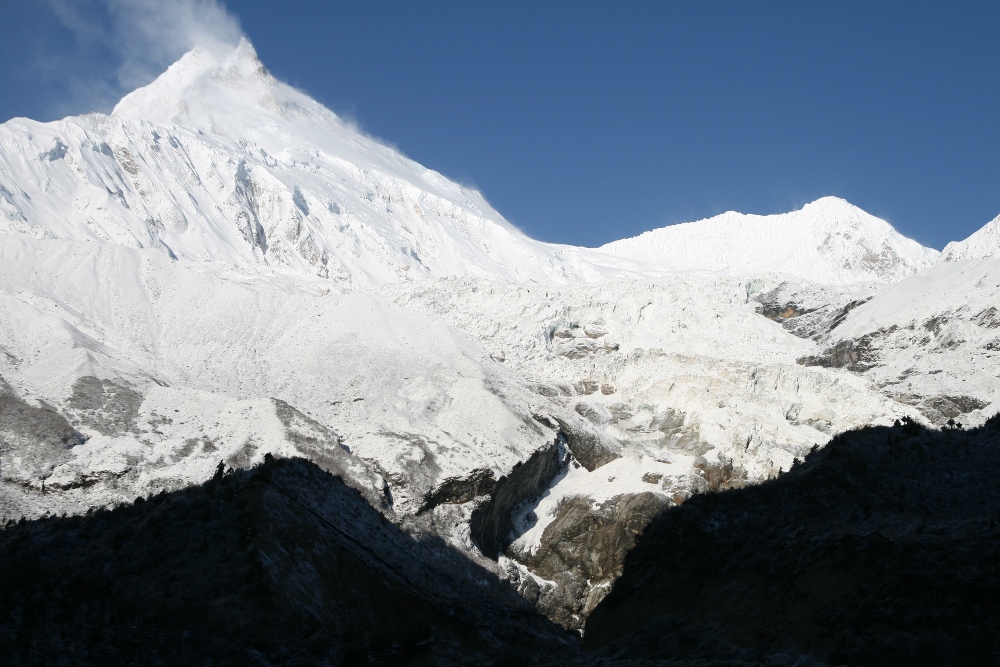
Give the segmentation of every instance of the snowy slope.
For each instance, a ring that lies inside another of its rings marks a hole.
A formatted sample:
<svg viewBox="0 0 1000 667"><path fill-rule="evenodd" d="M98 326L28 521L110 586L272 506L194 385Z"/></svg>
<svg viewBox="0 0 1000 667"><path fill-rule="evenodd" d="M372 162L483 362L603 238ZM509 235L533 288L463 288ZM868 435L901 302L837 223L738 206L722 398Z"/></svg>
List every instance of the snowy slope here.
<svg viewBox="0 0 1000 667"><path fill-rule="evenodd" d="M391 287L380 290L411 310L431 314L473 337L506 365L532 383L536 392L564 405L606 430L633 453L651 460L631 481L619 476L618 493L647 472L662 472L654 460L688 461L685 469L674 469L668 474L694 474L692 463L732 462L751 480L763 479L789 466L814 445L825 443L835 431L907 412L880 395L875 387L849 373L801 366L796 360L821 350L817 343L799 338L758 314L739 279L678 276L658 281L615 281L593 285L544 287L455 281Z"/></svg>
<svg viewBox="0 0 1000 667"><path fill-rule="evenodd" d="M942 252L942 260L947 261L992 257L1000 255L1000 216L998 216L964 240L949 243Z"/></svg>
<svg viewBox="0 0 1000 667"><path fill-rule="evenodd" d="M608 589L622 563L625 536L607 537L617 525L640 530L652 515L697 493L759 482L789 468L815 446L822 446L837 432L869 423L887 423L906 414L922 419L919 410L885 395L870 380L843 369L803 366L797 359L821 353L822 345L797 337L757 312L745 281L734 277L679 274L654 280L621 280L582 285L525 285L479 281L430 281L379 289L407 308L435 316L477 340L539 394L577 414L620 444L620 456L597 467L570 464L539 498L527 499L515 515L515 539L506 552L510 577L518 582L535 573L539 609L571 627L577 627ZM559 568L537 570L535 559L555 549L561 554ZM771 290L778 283L760 279L757 289Z"/></svg>
<svg viewBox="0 0 1000 667"><path fill-rule="evenodd" d="M939 253L902 236L887 223L836 197L825 197L790 213L766 216L740 214L731 211L706 220L669 226L602 246L601 251L676 271L712 271L738 275L752 275L769 272L781 273L820 283L841 285L867 281L894 282L933 264Z"/></svg>
<svg viewBox="0 0 1000 667"><path fill-rule="evenodd" d="M580 498L601 502L645 492L667 505L719 484L752 482L771 476L841 429L916 411L895 403L847 371L802 367L795 358L820 352L818 344L795 337L756 313L741 279L681 276L662 282L628 280L556 287L499 281L443 280L341 294L328 290L326 281L233 272L215 264L175 262L154 249L131 249L113 244L0 236L0 518L72 512L206 480L221 460L236 468L258 462L266 454L307 457L345 476L398 522L415 522L474 552L470 518L499 481L566 438L571 452L558 476L541 478L543 498L529 489L503 510L518 512L512 556L537 549L562 500ZM546 589L545 602L557 617L561 606L595 604L609 580L605 576L583 586L577 598L555 585ZM54 426L70 434L61 443L46 439Z"/></svg>
<svg viewBox="0 0 1000 667"><path fill-rule="evenodd" d="M47 241L0 236L0 375L3 392L42 410L58 410L82 436L37 461L34 445L0 451L0 478L19 489L2 514L18 516L31 506L83 510L89 505L132 499L138 494L204 480L221 458L239 466L260 460L264 453L307 455L320 462L342 456L341 438L364 479L384 478L392 495L393 512L403 517L422 509L428 497L443 484L479 471L496 479L557 438L555 430L531 415L567 413L563 421L573 422L577 415L522 387L515 375L476 345L439 322L370 293L328 294L314 286L229 274L212 268L173 262L156 251L84 242ZM29 439L41 429L15 422L1 424ZM57 484L71 492L62 500L52 491ZM383 482L371 483L369 491L380 494Z"/></svg>
<svg viewBox="0 0 1000 667"><path fill-rule="evenodd" d="M839 325L819 341L825 350L810 362L851 368L879 386L885 394L902 403L914 405L931 421L941 425L951 418L977 426L1000 409L1000 259L987 258L942 262L914 276L878 290L870 300L850 311Z"/></svg>

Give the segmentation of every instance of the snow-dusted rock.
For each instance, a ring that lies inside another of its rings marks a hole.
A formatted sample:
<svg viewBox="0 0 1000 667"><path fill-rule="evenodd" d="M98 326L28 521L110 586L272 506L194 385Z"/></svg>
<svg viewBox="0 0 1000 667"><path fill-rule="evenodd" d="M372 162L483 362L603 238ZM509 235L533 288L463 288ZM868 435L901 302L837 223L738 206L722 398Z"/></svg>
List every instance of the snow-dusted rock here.
<svg viewBox="0 0 1000 667"><path fill-rule="evenodd" d="M969 425L979 425L1000 409L1000 259L984 259L943 262L901 282L879 289L871 299L851 310L838 326L820 339L823 353L802 359L802 363L851 368L879 386L883 393L900 402L917 406L930 421L939 424L955 419Z"/></svg>
<svg viewBox="0 0 1000 667"><path fill-rule="evenodd" d="M441 485L480 472L496 481L538 449L555 443L558 428L536 420L534 414L572 412L522 388L513 373L446 325L373 294L327 295L319 286L248 277L172 262L160 253L105 244L26 239L0 236L0 338L3 342L0 371L11 393L40 407L53 406L86 438L45 467L22 468L15 459L4 459L1 474L29 494L41 494L42 483L88 490L68 504L129 500L151 488L170 487L204 479L222 458L237 466L259 460L265 453L340 458L345 447L354 463L385 479L396 513L409 514L420 510ZM115 481L106 488L84 483L96 477ZM50 493L43 500L58 509L60 498Z"/></svg>

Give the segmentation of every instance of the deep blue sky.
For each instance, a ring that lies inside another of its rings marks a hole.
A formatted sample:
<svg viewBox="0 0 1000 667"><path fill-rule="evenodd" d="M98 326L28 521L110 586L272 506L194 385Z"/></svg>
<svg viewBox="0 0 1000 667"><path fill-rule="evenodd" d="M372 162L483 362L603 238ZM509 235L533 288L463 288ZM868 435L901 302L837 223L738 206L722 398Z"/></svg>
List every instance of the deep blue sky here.
<svg viewBox="0 0 1000 667"><path fill-rule="evenodd" d="M593 246L667 224L707 217L730 209L756 213L784 212L824 195L838 195L893 223L901 232L935 248L969 235L1000 212L1000 2L635 2L316 2L233 0L227 3L269 69L423 164L479 189L505 216L537 239ZM95 92L112 88L117 56L98 41L88 43L60 24L50 6L36 0L0 0L0 119L21 115L44 119L101 105ZM84 86L67 86L69 75Z"/></svg>

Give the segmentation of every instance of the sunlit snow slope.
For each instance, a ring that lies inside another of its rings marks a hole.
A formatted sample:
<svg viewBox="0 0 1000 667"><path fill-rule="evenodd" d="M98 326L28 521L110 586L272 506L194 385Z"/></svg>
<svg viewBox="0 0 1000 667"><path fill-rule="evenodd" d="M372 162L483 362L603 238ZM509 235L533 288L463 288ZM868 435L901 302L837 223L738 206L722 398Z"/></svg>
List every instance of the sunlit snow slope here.
<svg viewBox="0 0 1000 667"><path fill-rule="evenodd" d="M942 253L942 259L946 261L953 261L965 259L973 259L1000 256L1000 215L963 241L951 242L944 249Z"/></svg>
<svg viewBox="0 0 1000 667"><path fill-rule="evenodd" d="M712 271L748 275L772 272L787 274L821 283L842 285L865 281L895 282L934 263L939 253L900 235L891 225L836 197L826 197L806 205L800 210L784 214L765 216L740 214L731 211L709 219L666 227L602 246L601 251L676 271Z"/></svg>

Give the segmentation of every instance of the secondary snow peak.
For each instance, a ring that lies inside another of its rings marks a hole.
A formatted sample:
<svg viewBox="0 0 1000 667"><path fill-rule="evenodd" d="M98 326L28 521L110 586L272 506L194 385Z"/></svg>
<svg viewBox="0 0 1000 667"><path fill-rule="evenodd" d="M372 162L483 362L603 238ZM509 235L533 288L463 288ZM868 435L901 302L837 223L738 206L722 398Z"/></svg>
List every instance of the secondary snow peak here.
<svg viewBox="0 0 1000 667"><path fill-rule="evenodd" d="M708 219L669 226L605 245L599 250L629 259L678 271L712 271L734 274L783 273L825 284L847 284L866 281L895 282L935 263L938 253L902 236L888 223L837 197L824 197L790 213L760 216L730 211Z"/></svg>

